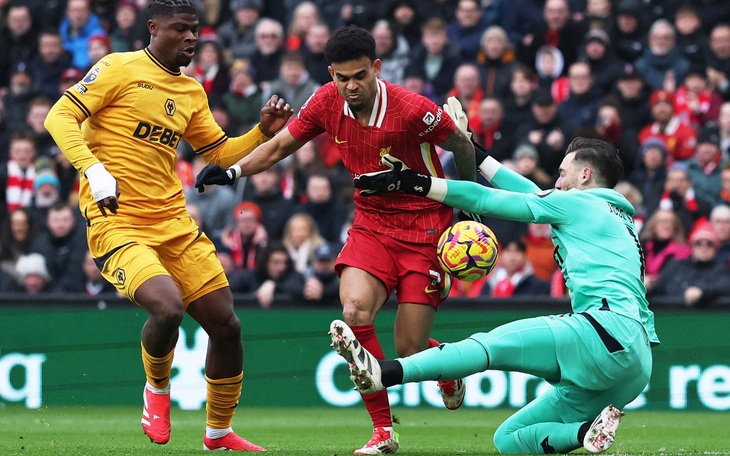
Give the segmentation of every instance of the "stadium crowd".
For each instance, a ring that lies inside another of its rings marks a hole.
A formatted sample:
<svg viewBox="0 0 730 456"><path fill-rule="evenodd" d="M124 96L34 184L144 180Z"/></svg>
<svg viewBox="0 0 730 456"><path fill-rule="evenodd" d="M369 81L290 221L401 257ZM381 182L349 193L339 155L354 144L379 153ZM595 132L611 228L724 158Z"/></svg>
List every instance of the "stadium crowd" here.
<svg viewBox="0 0 730 456"><path fill-rule="evenodd" d="M425 95L438 104L455 95L465 108L474 137L497 159L546 189L554 185L565 148L577 136L601 138L617 147L626 172L617 189L634 204L644 255L649 296L682 296L686 306L708 306L730 291L730 2L717 0L199 0L201 27L194 62L181 70L204 87L217 122L232 136L246 132L258 122L262 105L272 93L280 95L297 111L317 88L331 81L323 49L332 30L351 23L371 30L382 65L381 78ZM44 119L55 101L108 53L142 49L148 44L146 0L0 0L0 293L115 293L114 288L102 279L85 244L85 221L78 207L78 175L44 128ZM254 294L260 306L268 309L279 295L311 303L335 303L339 281L332 267L352 219L352 183L332 139L324 134L269 170L239 181L235 187L207 186L202 194L192 186L197 173L205 164L184 141L178 148L177 173L185 187L189 213L217 246L233 292ZM564 296L564 284L553 260L549 226L487 219L502 245L499 265L484 281L454 283L451 297ZM444 167L452 178L456 170L443 153Z"/></svg>

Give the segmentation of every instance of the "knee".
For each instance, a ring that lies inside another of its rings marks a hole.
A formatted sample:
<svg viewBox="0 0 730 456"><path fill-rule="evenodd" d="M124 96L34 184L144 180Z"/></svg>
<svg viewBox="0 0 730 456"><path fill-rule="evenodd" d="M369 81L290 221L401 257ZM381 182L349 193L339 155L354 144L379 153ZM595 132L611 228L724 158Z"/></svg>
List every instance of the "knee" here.
<svg viewBox="0 0 730 456"><path fill-rule="evenodd" d="M349 324L362 325L373 324L376 312L375 310L375 306L360 297L351 296L347 297L342 296L343 314L343 320Z"/></svg>
<svg viewBox="0 0 730 456"><path fill-rule="evenodd" d="M503 423L495 432L493 439L494 444L497 450L501 454L516 454L525 453L519 446L514 431L507 428Z"/></svg>
<svg viewBox="0 0 730 456"><path fill-rule="evenodd" d="M404 357L409 356L424 350L428 347L428 342L425 340L417 340L413 338L404 337L399 334L395 341L395 345L396 353L398 357Z"/></svg>
<svg viewBox="0 0 730 456"><path fill-rule="evenodd" d="M182 323L184 316L184 307L182 301L176 302L176 300L167 300L167 301L156 303L148 307L150 310L150 317L156 325L171 329L178 328Z"/></svg>
<svg viewBox="0 0 730 456"><path fill-rule="evenodd" d="M236 340L241 340L241 325L240 320L234 312L231 312L230 315L219 324L211 328L210 337L219 341Z"/></svg>

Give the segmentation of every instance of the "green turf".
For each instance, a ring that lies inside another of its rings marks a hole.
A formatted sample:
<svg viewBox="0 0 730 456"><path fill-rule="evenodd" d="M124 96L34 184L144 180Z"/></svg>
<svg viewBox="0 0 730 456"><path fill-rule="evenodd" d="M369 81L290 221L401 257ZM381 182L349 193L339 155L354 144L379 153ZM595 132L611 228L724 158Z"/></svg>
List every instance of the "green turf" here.
<svg viewBox="0 0 730 456"><path fill-rule="evenodd" d="M179 455L202 454L203 412L187 412L174 409L172 416L173 432L171 442L163 446L151 444L141 432L139 408L73 407L54 407L31 410L9 406L0 410L0 455L76 456L81 455ZM363 409L248 409L240 408L234 420L234 428L242 435L254 442L268 448L270 455L348 455L369 438L369 421ZM625 455L730 454L730 418L726 413L648 412L629 411L624 419L615 444L609 454ZM510 410L461 410L454 412L432 409L396 409L395 413L401 423L395 427L400 434L403 454L426 456L449 455L483 455L496 454L492 441L492 434L501 421L510 414ZM587 453L581 450L574 453Z"/></svg>

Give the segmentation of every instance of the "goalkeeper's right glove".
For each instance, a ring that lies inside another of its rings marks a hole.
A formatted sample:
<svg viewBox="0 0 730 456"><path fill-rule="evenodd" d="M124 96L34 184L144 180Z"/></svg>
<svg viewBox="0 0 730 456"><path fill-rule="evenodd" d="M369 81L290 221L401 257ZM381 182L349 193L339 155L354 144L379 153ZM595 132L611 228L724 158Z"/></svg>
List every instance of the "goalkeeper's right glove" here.
<svg viewBox="0 0 730 456"><path fill-rule="evenodd" d="M207 164L196 177L195 188L197 188L199 193L204 192L204 185L233 185L237 179L241 176L241 168L237 164L225 169L215 164Z"/></svg>
<svg viewBox="0 0 730 456"><path fill-rule="evenodd" d="M399 159L386 153L381 159L381 162L390 169L388 170L373 172L355 176L353 181L356 188L361 189L360 196L371 196L379 194L398 191L423 196L427 195L431 186L431 177L414 171Z"/></svg>

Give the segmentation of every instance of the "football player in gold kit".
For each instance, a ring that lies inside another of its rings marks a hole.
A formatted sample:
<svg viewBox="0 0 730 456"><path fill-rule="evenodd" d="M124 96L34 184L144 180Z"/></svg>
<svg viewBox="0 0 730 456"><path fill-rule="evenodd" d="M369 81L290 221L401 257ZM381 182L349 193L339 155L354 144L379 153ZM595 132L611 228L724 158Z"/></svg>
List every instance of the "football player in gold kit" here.
<svg viewBox="0 0 730 456"><path fill-rule="evenodd" d="M230 139L214 121L203 86L179 71L192 62L198 35L199 17L192 0L152 0L149 4L150 45L141 51L110 54L100 60L78 83L66 91L47 116L46 125L59 147L81 174L80 209L87 220L89 248L103 274L123 294L147 311L148 319L143 327L141 349L146 376L142 428L153 443L166 444L170 437L170 379L174 350L185 311L192 316L210 336L204 373L207 381L207 413L204 448L210 450L266 451L232 432L231 422L242 388L243 364L240 322L233 309L233 298L213 244L187 214L182 184L175 173L177 145L184 138L206 162L229 167L284 127L294 110L274 95L261 110L261 123L243 136Z"/></svg>

